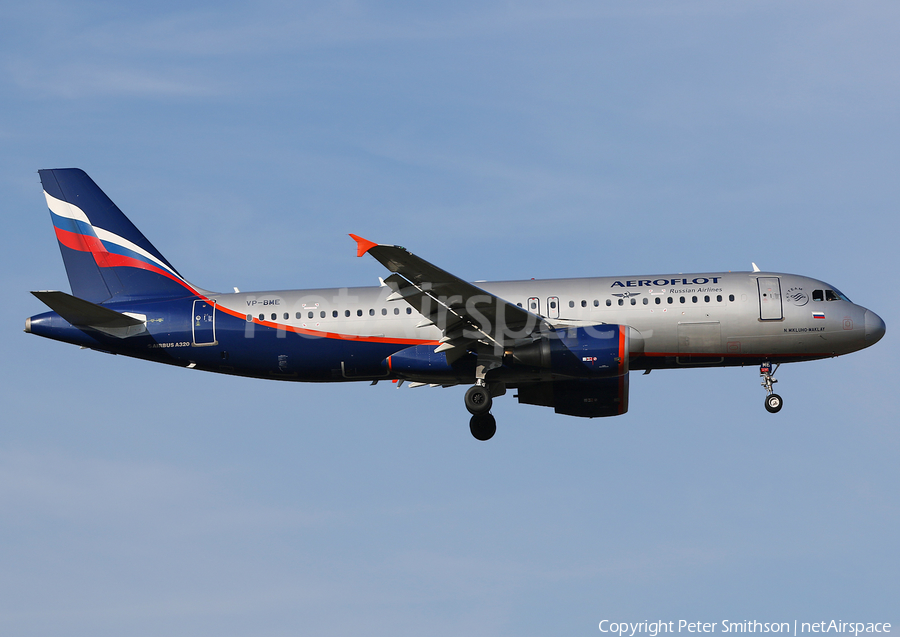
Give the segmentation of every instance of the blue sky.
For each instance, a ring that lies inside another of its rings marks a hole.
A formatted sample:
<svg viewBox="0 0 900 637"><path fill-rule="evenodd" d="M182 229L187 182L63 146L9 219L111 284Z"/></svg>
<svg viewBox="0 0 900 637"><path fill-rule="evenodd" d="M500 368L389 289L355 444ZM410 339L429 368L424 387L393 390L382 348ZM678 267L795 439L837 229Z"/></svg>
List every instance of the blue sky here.
<svg viewBox="0 0 900 637"><path fill-rule="evenodd" d="M631 3L182 3L44 2L4 7L0 30L0 181L6 224L2 239L4 425L0 429L0 633L12 635L595 635L599 620L891 621L900 626L897 371L897 297L884 291L897 276L899 6L889 2L694 2ZM766 414L756 368L659 372L632 378L630 413L616 419L580 420L498 399L499 434L485 445L470 437L460 389L278 384L204 374L86 351L22 334L25 317L44 311L29 289L69 289L35 171L72 165L85 169L188 280L208 289L268 289L373 284L385 273L373 259L357 259L348 232L406 247L459 275L473 280L734 270L761 268L823 278L886 319L889 333L876 347L844 358L785 366L777 373L785 406L777 417Z"/></svg>

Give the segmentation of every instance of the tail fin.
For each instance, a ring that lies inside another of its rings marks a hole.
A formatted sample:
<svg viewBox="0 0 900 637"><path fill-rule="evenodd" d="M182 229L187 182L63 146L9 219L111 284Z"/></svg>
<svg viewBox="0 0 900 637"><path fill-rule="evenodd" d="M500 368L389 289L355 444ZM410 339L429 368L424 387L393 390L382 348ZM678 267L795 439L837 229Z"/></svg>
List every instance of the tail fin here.
<svg viewBox="0 0 900 637"><path fill-rule="evenodd" d="M77 169L39 170L41 180L72 291L74 296L95 303L136 298L181 296L198 293L152 245L84 171Z"/></svg>

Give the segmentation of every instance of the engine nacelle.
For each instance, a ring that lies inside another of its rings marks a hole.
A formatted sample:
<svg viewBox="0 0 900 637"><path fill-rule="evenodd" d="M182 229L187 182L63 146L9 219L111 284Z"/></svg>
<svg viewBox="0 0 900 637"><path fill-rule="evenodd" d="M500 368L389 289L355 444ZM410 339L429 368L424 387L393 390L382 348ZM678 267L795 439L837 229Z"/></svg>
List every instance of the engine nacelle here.
<svg viewBox="0 0 900 637"><path fill-rule="evenodd" d="M386 358L384 362L389 374L400 378L432 383L447 383L470 382L474 377L476 361L474 355L466 354L457 358L451 363L447 360L446 352L435 352L435 344L413 346L399 351Z"/></svg>
<svg viewBox="0 0 900 637"><path fill-rule="evenodd" d="M630 328L626 326L605 324L583 327L558 329L530 344L516 347L511 350L512 359L516 364L548 370L554 374L576 378L594 378L615 377L627 374L629 370Z"/></svg>

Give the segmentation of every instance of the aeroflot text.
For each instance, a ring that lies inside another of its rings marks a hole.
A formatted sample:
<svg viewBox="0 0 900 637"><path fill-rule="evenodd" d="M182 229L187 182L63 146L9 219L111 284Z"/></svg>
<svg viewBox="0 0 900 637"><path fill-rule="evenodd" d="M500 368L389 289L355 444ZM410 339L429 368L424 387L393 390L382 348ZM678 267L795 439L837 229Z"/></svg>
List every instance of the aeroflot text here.
<svg viewBox="0 0 900 637"><path fill-rule="evenodd" d="M614 622L604 620L599 623L599 630L604 633L613 633L621 637L642 634L653 637L663 633L685 632L690 633L781 633L797 635L799 633L842 633L857 636L861 633L891 633L891 623L859 623L834 621L811 623L795 621L791 623L759 622L754 620L735 622L724 620L720 622L689 622L685 620L646 622Z"/></svg>
<svg viewBox="0 0 900 637"><path fill-rule="evenodd" d="M663 287L673 285L705 285L710 283L717 284L721 277L698 277L691 279L684 278L662 279L637 279L621 281L617 280L612 283L610 287Z"/></svg>

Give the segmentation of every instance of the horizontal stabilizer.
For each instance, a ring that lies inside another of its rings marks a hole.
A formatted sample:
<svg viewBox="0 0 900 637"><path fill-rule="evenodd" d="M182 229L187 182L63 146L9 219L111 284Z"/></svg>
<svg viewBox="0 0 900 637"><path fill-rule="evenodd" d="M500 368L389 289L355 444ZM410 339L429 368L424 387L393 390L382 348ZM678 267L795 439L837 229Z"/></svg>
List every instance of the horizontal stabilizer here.
<svg viewBox="0 0 900 637"><path fill-rule="evenodd" d="M60 291L33 291L32 294L44 303L69 323L76 326L86 326L100 328L126 328L141 325L144 321L73 296Z"/></svg>

